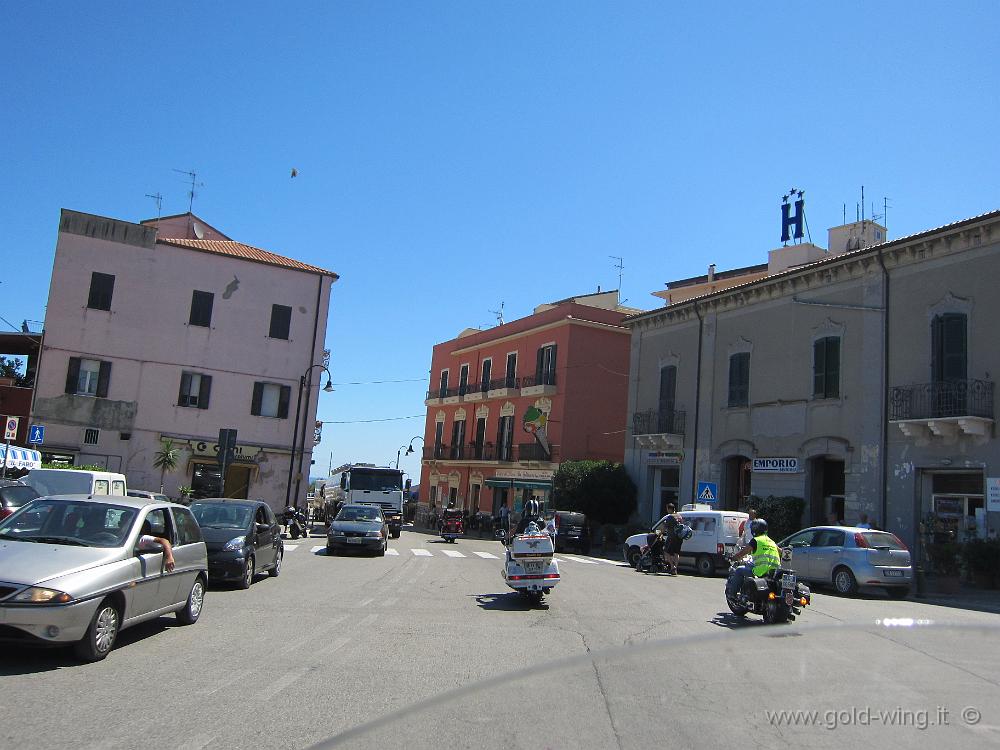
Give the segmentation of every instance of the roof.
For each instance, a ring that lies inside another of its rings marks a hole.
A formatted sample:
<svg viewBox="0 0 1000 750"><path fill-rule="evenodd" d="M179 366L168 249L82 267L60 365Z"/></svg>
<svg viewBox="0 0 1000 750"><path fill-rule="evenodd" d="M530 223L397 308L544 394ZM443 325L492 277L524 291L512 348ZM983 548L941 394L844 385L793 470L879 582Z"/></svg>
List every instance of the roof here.
<svg viewBox="0 0 1000 750"><path fill-rule="evenodd" d="M893 240L838 254L809 263L793 267L769 276L691 298L681 302L627 317L622 323L626 326L635 321L664 314L667 310L680 308L700 302L713 297L736 293L751 287L771 283L778 279L811 270L824 265L833 265L849 259L870 255L939 233L950 230L957 230L984 220L1000 219L1000 209L998 209L916 233Z"/></svg>
<svg viewBox="0 0 1000 750"><path fill-rule="evenodd" d="M330 276L335 279L339 278L338 274L328 270L285 257L259 248L235 241L159 238L156 243L232 257L259 263Z"/></svg>
<svg viewBox="0 0 1000 750"><path fill-rule="evenodd" d="M710 280L707 274L690 278L666 282L666 289L671 290L682 287L696 285L702 283L707 283L712 280L717 281L737 277L751 273L756 273L768 270L768 264L764 263L751 266L720 271L714 273L713 278Z"/></svg>

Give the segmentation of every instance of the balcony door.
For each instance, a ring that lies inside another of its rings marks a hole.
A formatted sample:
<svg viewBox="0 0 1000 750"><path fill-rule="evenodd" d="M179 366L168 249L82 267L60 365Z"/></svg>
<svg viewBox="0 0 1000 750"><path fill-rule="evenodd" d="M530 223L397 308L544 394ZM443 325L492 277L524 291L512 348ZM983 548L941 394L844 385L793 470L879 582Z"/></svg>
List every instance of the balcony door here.
<svg viewBox="0 0 1000 750"><path fill-rule="evenodd" d="M657 431L661 433L668 433L672 434L675 432L673 424L674 420L677 368L672 365L661 368L660 375L658 406L658 422Z"/></svg>
<svg viewBox="0 0 1000 750"><path fill-rule="evenodd" d="M963 416L967 414L967 315L950 313L936 316L932 321L932 355L931 359L932 371L934 417Z"/></svg>

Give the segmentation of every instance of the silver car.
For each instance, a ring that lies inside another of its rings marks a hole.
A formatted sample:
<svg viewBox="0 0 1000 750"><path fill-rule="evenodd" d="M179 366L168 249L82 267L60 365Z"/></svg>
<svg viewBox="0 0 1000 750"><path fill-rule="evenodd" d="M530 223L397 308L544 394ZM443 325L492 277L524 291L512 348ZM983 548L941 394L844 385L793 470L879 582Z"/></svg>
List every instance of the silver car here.
<svg viewBox="0 0 1000 750"><path fill-rule="evenodd" d="M790 565L801 579L823 584L832 584L839 594L855 594L859 587L877 586L885 589L892 598L905 598L909 592L912 581L911 555L907 548L895 535L888 532L864 528L840 526L819 526L802 530L781 541L778 546L791 549Z"/></svg>
<svg viewBox="0 0 1000 750"><path fill-rule="evenodd" d="M193 624L201 615L207 578L207 552L198 524L189 510L183 506L146 499L120 496L57 495L36 498L0 522L0 641L25 645L56 645L73 643L78 656L89 661L101 660L112 650L119 630L173 611L182 624ZM171 542L175 564L172 573L166 570L162 545L140 538L143 534Z"/></svg>

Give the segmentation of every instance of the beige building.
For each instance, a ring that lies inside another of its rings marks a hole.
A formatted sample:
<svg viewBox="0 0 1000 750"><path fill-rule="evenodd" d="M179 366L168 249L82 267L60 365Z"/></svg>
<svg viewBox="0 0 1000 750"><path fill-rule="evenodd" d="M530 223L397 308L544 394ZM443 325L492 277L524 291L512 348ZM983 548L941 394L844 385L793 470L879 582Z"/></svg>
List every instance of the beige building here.
<svg viewBox="0 0 1000 750"><path fill-rule="evenodd" d="M331 285L338 277L332 272L232 240L191 213L138 224L63 209L61 214L31 421L46 425L44 455L78 464L99 464L126 474L132 488L159 489L161 472L153 467L153 457L167 439L182 448L180 465L164 477L165 492L176 497L180 486L192 486L199 495L264 498L275 508L283 507L299 461L290 469L293 448L305 447L305 475L310 465L318 390L322 365ZM219 474L216 443L221 428L237 429L235 459L223 479ZM301 417L300 433L292 436L297 410Z"/></svg>

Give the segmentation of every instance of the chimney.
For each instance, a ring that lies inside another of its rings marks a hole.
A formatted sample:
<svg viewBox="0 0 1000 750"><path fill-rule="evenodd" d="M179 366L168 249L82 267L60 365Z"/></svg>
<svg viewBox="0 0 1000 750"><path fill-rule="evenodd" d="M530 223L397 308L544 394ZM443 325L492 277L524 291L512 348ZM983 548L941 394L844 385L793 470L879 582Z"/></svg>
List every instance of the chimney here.
<svg viewBox="0 0 1000 750"><path fill-rule="evenodd" d="M710 282L714 281L715 277L716 268L716 264L709 264L708 271L708 281Z"/></svg>

